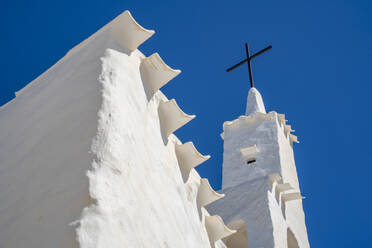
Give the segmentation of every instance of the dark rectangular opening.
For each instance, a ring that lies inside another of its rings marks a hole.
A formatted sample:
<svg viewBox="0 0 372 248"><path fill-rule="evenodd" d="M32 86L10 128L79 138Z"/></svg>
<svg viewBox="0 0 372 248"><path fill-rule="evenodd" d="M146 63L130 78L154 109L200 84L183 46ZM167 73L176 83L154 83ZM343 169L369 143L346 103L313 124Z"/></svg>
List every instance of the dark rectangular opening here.
<svg viewBox="0 0 372 248"><path fill-rule="evenodd" d="M256 159L251 159L253 160L249 160L248 159L247 164L250 164L256 162Z"/></svg>

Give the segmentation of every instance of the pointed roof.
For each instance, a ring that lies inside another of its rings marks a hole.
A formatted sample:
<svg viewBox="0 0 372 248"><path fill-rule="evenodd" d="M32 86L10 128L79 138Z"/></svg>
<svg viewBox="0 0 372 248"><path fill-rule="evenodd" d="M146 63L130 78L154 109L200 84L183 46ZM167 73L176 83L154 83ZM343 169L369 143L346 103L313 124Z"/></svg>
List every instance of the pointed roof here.
<svg viewBox="0 0 372 248"><path fill-rule="evenodd" d="M249 91L247 99L246 112L246 116L252 115L259 112L260 113L262 113L266 114L266 112L262 97L261 95L256 88L252 87Z"/></svg>

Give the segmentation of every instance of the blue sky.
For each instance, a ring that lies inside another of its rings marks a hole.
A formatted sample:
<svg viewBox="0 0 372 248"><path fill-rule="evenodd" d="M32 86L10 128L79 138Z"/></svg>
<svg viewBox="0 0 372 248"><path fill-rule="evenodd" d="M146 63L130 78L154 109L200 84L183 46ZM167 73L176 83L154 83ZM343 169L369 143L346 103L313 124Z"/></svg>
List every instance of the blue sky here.
<svg viewBox="0 0 372 248"><path fill-rule="evenodd" d="M296 163L302 192L306 197L304 205L311 247L370 247L371 238L372 204L370 189L372 166L370 152L372 118L370 113L372 36L372 3L368 1L204 1L71 1L10 1L4 0L0 12L2 58L0 64L1 79L0 88L0 106L14 97L14 93L55 63L70 49L123 11L129 9L137 21L146 28L155 30L156 34L139 48L148 56L157 51L171 67L182 69L182 73L162 89L169 98L175 98L186 113L196 114L197 118L175 133L184 142L191 140L202 153L212 155L211 159L197 169L201 175L209 178L216 190L220 187L223 143L219 135L224 121L233 120L244 113L246 97L249 86L246 65L227 74L224 70L244 57L244 42L249 42L252 53L271 44L273 49L253 61L253 73L256 86L263 96L267 110L286 114L287 118L299 137L301 143L294 146Z"/></svg>

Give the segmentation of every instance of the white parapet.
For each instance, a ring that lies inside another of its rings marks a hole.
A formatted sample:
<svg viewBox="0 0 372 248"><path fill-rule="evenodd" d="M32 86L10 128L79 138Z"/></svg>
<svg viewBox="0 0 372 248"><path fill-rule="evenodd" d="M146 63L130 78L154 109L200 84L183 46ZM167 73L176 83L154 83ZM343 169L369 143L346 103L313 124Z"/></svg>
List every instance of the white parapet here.
<svg viewBox="0 0 372 248"><path fill-rule="evenodd" d="M289 201L301 199L302 199L306 198L302 196L299 192L294 192L296 193L289 193L283 194L281 200L282 198L282 202L284 202L284 203Z"/></svg>
<svg viewBox="0 0 372 248"><path fill-rule="evenodd" d="M291 183L284 183L282 184L277 184L275 190L275 195L278 202L280 202L280 194L283 192L294 189L290 184Z"/></svg>
<svg viewBox="0 0 372 248"><path fill-rule="evenodd" d="M158 108L159 116L162 128L163 131L166 136L167 137L175 131L190 121L195 118L195 115L189 115L184 113L179 107L174 99L167 101L161 101Z"/></svg>
<svg viewBox="0 0 372 248"><path fill-rule="evenodd" d="M232 221L227 225L230 229L236 230L236 233L235 233L224 239L225 243L228 248L249 248L248 245L248 239L246 225L245 221L241 219L236 220Z"/></svg>
<svg viewBox="0 0 372 248"><path fill-rule="evenodd" d="M286 137L293 131L295 131L291 129L291 125L284 125L284 132Z"/></svg>
<svg viewBox="0 0 372 248"><path fill-rule="evenodd" d="M208 179L204 178L203 178L201 179L200 180L200 185L198 191L197 197L197 201L198 207L203 207L225 196L224 194L220 194L214 191L210 185Z"/></svg>
<svg viewBox="0 0 372 248"><path fill-rule="evenodd" d="M293 130L291 126L292 125L287 125L288 127L289 132L295 132L294 128Z"/></svg>
<svg viewBox="0 0 372 248"><path fill-rule="evenodd" d="M268 176L270 183L270 184L272 187L274 183L279 181L283 179L282 178L279 174L280 173L275 173L271 174Z"/></svg>
<svg viewBox="0 0 372 248"><path fill-rule="evenodd" d="M279 123L282 125L286 125L285 124L287 120L285 118L285 114L278 114L280 113L277 114L278 116Z"/></svg>
<svg viewBox="0 0 372 248"><path fill-rule="evenodd" d="M276 191L281 192L283 192L288 190L295 189L289 184L291 183L286 183L282 184L278 184L276 187Z"/></svg>
<svg viewBox="0 0 372 248"><path fill-rule="evenodd" d="M291 143L296 142L294 143L299 143L298 138L298 137L292 134L289 135L289 136Z"/></svg>
<svg viewBox="0 0 372 248"><path fill-rule="evenodd" d="M286 204L287 202L297 200L303 199L306 198L302 196L300 192L296 192L292 193L287 193L282 195L281 198L281 208L283 216L286 218Z"/></svg>
<svg viewBox="0 0 372 248"><path fill-rule="evenodd" d="M181 70L177 70L173 69L166 64L162 59L158 53L155 53L150 56L144 59L141 64L141 71L143 74L145 78L146 83L147 83L154 93L180 73L181 73Z"/></svg>
<svg viewBox="0 0 372 248"><path fill-rule="evenodd" d="M175 147L175 150L178 162L181 172L184 181L187 181L187 179L192 168L193 168L204 162L210 158L210 155L205 155L200 154L193 144L192 142L188 142L183 144L178 145L178 143Z"/></svg>
<svg viewBox="0 0 372 248"><path fill-rule="evenodd" d="M255 145L244 148L242 148L241 147L240 152L243 158L249 161L252 161L256 159L257 153L259 153L259 150L256 145Z"/></svg>
<svg viewBox="0 0 372 248"><path fill-rule="evenodd" d="M137 23L128 10L127 10L121 14L110 23L111 29L111 34L119 44L125 47L130 51L133 51L137 49L139 45L140 45L149 38L155 33L155 31L146 29Z"/></svg>
<svg viewBox="0 0 372 248"><path fill-rule="evenodd" d="M210 242L212 247L215 247L215 242L219 240L227 237L235 233L237 231L229 229L224 223L221 217L217 215L213 215L215 216L205 216L205 225L208 235Z"/></svg>

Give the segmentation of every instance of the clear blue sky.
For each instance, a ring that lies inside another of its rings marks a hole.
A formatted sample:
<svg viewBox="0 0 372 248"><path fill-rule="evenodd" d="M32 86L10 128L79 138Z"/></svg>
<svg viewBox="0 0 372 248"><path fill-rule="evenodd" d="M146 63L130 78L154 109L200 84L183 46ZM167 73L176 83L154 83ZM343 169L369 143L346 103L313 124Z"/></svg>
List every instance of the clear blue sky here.
<svg viewBox="0 0 372 248"><path fill-rule="evenodd" d="M0 62L1 81L0 88L0 106L14 97L14 93L55 63L70 49L123 11L129 9L138 22L145 27L156 31L155 35L139 48L147 55L158 52L171 67L182 69L182 73L162 90L170 98L175 98L186 113L196 114L197 118L175 133L183 142L192 140L202 153L213 155L210 160L198 168L201 175L209 178L213 186L218 189L221 183L222 141L219 136L224 121L232 120L244 113L246 96L249 88L246 66L226 74L225 69L244 57L244 41L250 42L251 50L256 51L270 44L274 49L253 61L253 69L256 86L263 96L267 110L286 114L301 142L295 145L295 157L302 191L305 196L304 205L311 247L371 247L372 231L370 180L372 173L371 152L371 102L372 8L371 1L299 1L167 1L71 1L28 1L6 0L1 3L0 16L2 58Z"/></svg>

